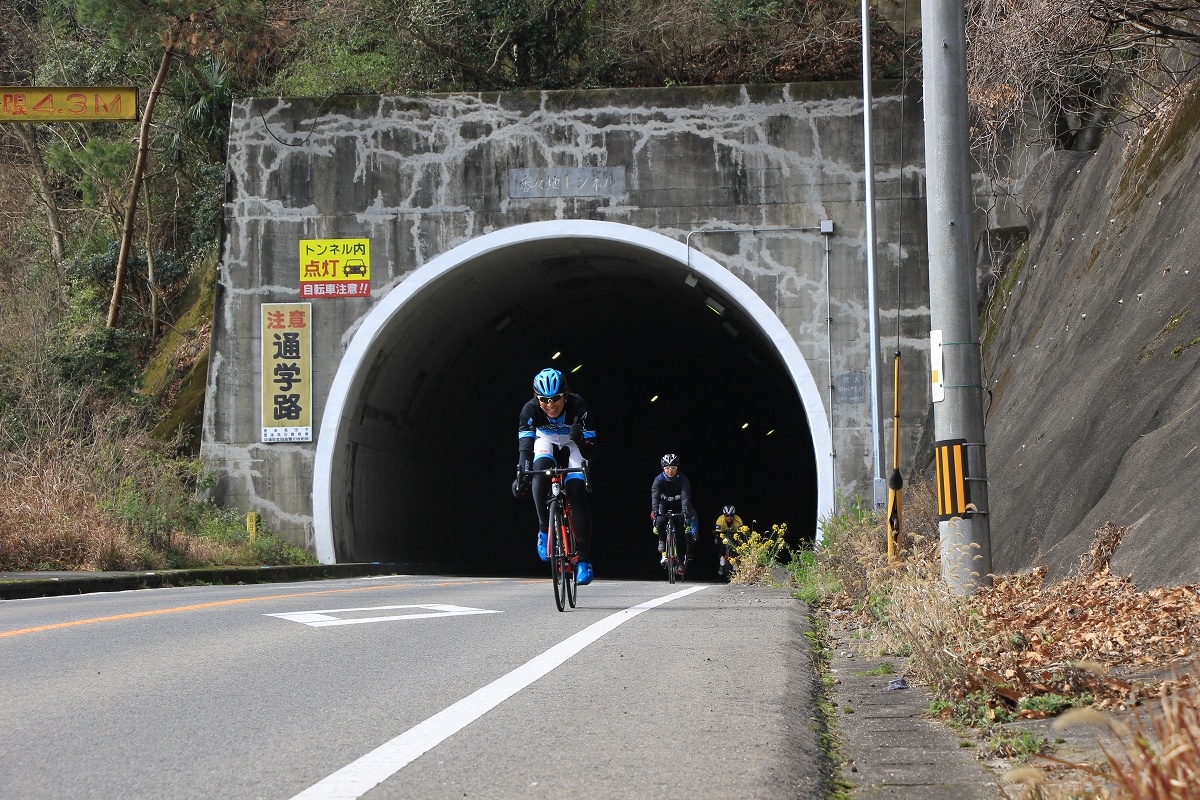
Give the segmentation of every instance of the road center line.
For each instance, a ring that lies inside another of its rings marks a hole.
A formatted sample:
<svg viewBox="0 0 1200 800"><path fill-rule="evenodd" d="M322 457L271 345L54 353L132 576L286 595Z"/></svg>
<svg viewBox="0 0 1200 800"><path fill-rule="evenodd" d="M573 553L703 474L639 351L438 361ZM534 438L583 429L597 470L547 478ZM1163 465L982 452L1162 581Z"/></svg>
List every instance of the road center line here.
<svg viewBox="0 0 1200 800"><path fill-rule="evenodd" d="M428 751L530 684L547 674L592 643L642 612L702 590L706 586L694 586L681 591L645 602L615 613L585 628L493 682L424 721L299 793L291 800L355 800Z"/></svg>

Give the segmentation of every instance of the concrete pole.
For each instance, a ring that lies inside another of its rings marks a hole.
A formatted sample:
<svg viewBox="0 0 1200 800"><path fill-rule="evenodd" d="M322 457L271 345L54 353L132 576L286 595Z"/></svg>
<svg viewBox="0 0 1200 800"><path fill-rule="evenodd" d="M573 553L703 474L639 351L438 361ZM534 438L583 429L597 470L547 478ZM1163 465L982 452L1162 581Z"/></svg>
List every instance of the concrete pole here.
<svg viewBox="0 0 1200 800"><path fill-rule="evenodd" d="M964 440L967 457L966 479L969 499L976 509L939 524L943 580L957 593L968 594L991 583L991 562L983 420L983 397L973 233L974 198L972 194L966 94L965 11L963 0L923 0L922 11L925 149L931 330L941 332L944 399L933 403L934 441Z"/></svg>
<svg viewBox="0 0 1200 800"><path fill-rule="evenodd" d="M880 446L880 415L879 406L880 386L879 361L878 316L876 294L876 252L872 121L872 104L869 14L869 0L861 0L862 53L863 59L864 147L865 226L870 352L869 362L871 395L870 400L873 467L873 502L876 507L886 504L886 484L883 478L882 457Z"/></svg>

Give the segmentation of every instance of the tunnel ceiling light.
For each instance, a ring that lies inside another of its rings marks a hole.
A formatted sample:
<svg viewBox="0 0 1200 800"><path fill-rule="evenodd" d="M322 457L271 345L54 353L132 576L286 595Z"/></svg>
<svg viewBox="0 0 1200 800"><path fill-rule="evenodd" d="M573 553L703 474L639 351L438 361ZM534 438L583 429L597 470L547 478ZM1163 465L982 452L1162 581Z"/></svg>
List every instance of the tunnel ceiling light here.
<svg viewBox="0 0 1200 800"><path fill-rule="evenodd" d="M774 429L770 429L765 435L765 436L769 436L773 434L775 431Z"/></svg>
<svg viewBox="0 0 1200 800"><path fill-rule="evenodd" d="M733 338L737 338L739 334L738 330L732 325L727 321L722 324L723 329Z"/></svg>
<svg viewBox="0 0 1200 800"><path fill-rule="evenodd" d="M722 315L725 310L725 306L710 296L706 298L705 304L712 310L719 315Z"/></svg>
<svg viewBox="0 0 1200 800"><path fill-rule="evenodd" d="M583 368L583 364L579 364L571 370L571 374L577 373L579 371Z"/></svg>
<svg viewBox="0 0 1200 800"><path fill-rule="evenodd" d="M655 402L659 399L659 395L654 395L650 400L651 403Z"/></svg>
<svg viewBox="0 0 1200 800"><path fill-rule="evenodd" d="M741 427L743 430L748 428L749 424L748 422L746 423L744 423Z"/></svg>
<svg viewBox="0 0 1200 800"><path fill-rule="evenodd" d="M505 315L495 323L494 329L498 332L502 332L512 324L513 319L510 315Z"/></svg>
<svg viewBox="0 0 1200 800"><path fill-rule="evenodd" d="M551 356L551 360L555 360L561 356L561 351L557 351Z"/></svg>
<svg viewBox="0 0 1200 800"><path fill-rule="evenodd" d="M693 273L689 273L685 279L685 283L688 287L693 288L697 286L699 282L698 276Z"/></svg>

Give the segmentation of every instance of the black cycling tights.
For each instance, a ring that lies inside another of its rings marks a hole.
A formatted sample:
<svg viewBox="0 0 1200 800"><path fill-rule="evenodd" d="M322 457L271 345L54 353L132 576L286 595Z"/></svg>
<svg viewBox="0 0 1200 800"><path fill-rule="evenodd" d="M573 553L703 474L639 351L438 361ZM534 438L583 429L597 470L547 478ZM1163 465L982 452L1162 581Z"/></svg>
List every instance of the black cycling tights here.
<svg viewBox="0 0 1200 800"><path fill-rule="evenodd" d="M590 506L584 480L577 479L563 481L570 506L580 560L590 562L591 528ZM533 476L532 487L532 494L538 514L540 533L548 530L547 503L549 494L550 478L544 474L538 473Z"/></svg>

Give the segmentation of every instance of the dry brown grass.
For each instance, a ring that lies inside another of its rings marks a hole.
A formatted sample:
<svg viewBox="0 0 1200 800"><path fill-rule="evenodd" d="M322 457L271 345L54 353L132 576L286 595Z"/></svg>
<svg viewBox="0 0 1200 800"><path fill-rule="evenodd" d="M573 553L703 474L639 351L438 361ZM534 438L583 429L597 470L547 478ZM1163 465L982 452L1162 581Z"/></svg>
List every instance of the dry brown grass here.
<svg viewBox="0 0 1200 800"><path fill-rule="evenodd" d="M121 526L98 508L94 476L85 466L81 454L57 441L42 446L25 448L22 452L0 455L0 568L8 570L81 569L122 569L150 566L129 540Z"/></svg>
<svg viewBox="0 0 1200 800"><path fill-rule="evenodd" d="M310 560L303 552L266 534L251 544L239 515L199 501L196 492L204 480L198 463L175 457L175 444L151 441L147 432L154 416L145 406L126 403L87 385L63 379L52 356L54 340L62 331L52 278L7 280L0 273L0 570L102 570L272 563L300 563Z"/></svg>
<svg viewBox="0 0 1200 800"><path fill-rule="evenodd" d="M897 563L888 563L884 525L873 516L853 511L827 531L827 546L815 553L819 564L837 575L844 589L824 601L860 631L859 645L866 651L909 654L910 674L929 686L945 718L986 728L1005 719L1046 717L1049 701L1093 704L1062 718L1098 722L1118 737L1094 763L1060 762L1046 770L1023 764L1008 773L1001 785L1006 798L1040 800L1129 798L1133 800L1200 800L1200 675L1135 679L1197 655L1196 631L1200 631L1200 586L1160 587L1140 592L1128 579L1110 574L1109 561L1125 530L1109 524L1101 528L1075 574L1052 585L1043 585L1044 571L995 578L994 586L967 598L952 594L941 579L937 543L936 496L930 487L918 484L905 490L907 545ZM1110 717L1099 709L1107 707L1117 714Z"/></svg>

